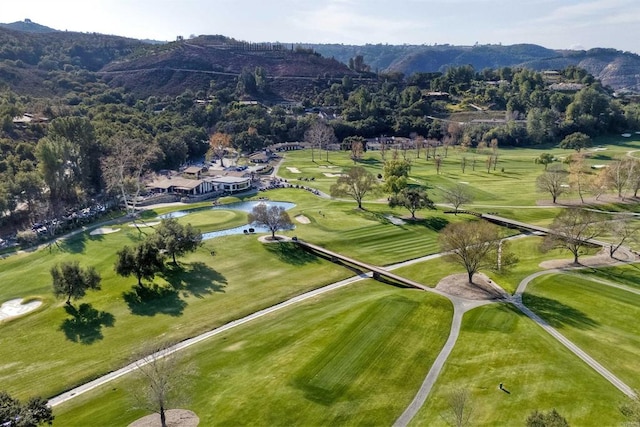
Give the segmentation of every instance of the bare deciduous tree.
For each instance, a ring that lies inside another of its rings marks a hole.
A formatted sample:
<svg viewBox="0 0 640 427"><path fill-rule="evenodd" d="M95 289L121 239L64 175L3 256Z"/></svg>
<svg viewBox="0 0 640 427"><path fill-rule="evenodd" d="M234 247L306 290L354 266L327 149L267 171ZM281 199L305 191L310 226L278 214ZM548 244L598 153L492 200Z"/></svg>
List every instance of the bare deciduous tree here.
<svg viewBox="0 0 640 427"><path fill-rule="evenodd" d="M567 181L567 173L561 165L552 165L541 175L536 180L536 186L539 191L551 193L550 194L555 205L558 197L565 192L568 186Z"/></svg>
<svg viewBox="0 0 640 427"><path fill-rule="evenodd" d="M305 133L305 140L311 145L312 161L315 161L314 154L314 148L316 147L319 149L325 148L326 152L326 160L329 161L329 146L337 141L335 135L333 128L325 122L321 120L316 120Z"/></svg>
<svg viewBox="0 0 640 427"><path fill-rule="evenodd" d="M500 228L485 221L470 221L472 222L452 223L446 226L439 235L439 240L443 251L453 253L445 259L458 263L464 267L468 275L468 279L469 283L473 283L473 276L481 267L493 268L496 264L497 255L500 243Z"/></svg>
<svg viewBox="0 0 640 427"><path fill-rule="evenodd" d="M340 176L335 184L331 186L330 191L332 197L341 197L348 196L353 198L357 203L359 209L362 209L362 201L365 195L376 188L375 176L362 167L352 167L347 173Z"/></svg>
<svg viewBox="0 0 640 427"><path fill-rule="evenodd" d="M629 241L637 241L640 231L640 223L633 214L624 214L617 217L611 222L608 224L609 234L616 240L609 246L610 257L613 257L616 251L626 243Z"/></svg>
<svg viewBox="0 0 640 427"><path fill-rule="evenodd" d="M111 140L109 155L102 160L102 168L107 190L119 192L128 214L133 216L136 210L137 201L143 187L142 177L152 162L162 154L156 145L144 142L140 140L117 136Z"/></svg>
<svg viewBox="0 0 640 427"><path fill-rule="evenodd" d="M269 206L263 203L260 203L254 207L249 216L249 221L266 227L269 229L272 234L272 239L275 239L275 232L279 230L292 228L293 224L288 214L284 208L280 206Z"/></svg>
<svg viewBox="0 0 640 427"><path fill-rule="evenodd" d="M162 427L167 427L166 412L171 406L183 405L187 399L190 382L188 377L194 373L190 365L185 365L178 357L171 347L166 346L156 347L153 352L136 364L137 384L134 395L139 406L159 414Z"/></svg>
<svg viewBox="0 0 640 427"><path fill-rule="evenodd" d="M586 185L587 177L586 166L584 156L582 153L577 153L571 157L571 162L569 168L569 183L571 187L577 191L582 203L584 203L584 192Z"/></svg>
<svg viewBox="0 0 640 427"><path fill-rule="evenodd" d="M574 257L574 264L578 264L578 261L581 250L589 245L588 241L601 235L602 231L602 227L600 223L601 217L595 212L574 207L564 210L555 218L549 228L550 232L544 239L542 247L545 251L556 248L568 250Z"/></svg>
<svg viewBox="0 0 640 427"><path fill-rule="evenodd" d="M458 215L457 214L460 207L465 204L470 203L473 199L467 188L461 184L457 184L457 185L449 189L444 189L443 197L446 202L450 204L454 207L454 214Z"/></svg>
<svg viewBox="0 0 640 427"><path fill-rule="evenodd" d="M457 389L447 393L447 399L448 409L447 413L443 415L444 420L449 424L456 427L462 427L470 425L472 413L473 413L473 407L471 403L470 394L467 389Z"/></svg>

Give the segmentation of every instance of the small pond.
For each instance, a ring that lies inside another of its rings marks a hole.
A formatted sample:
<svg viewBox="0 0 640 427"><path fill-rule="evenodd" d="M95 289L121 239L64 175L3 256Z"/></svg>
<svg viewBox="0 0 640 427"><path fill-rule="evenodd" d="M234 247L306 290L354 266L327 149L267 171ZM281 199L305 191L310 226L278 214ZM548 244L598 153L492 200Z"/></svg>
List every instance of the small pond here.
<svg viewBox="0 0 640 427"><path fill-rule="evenodd" d="M191 213L206 210L238 210L246 212L251 212L254 207L259 204L265 204L268 206L274 206L283 207L286 211L296 206L295 203L265 200L260 200L256 201L249 201L218 205L197 209L170 212L157 217L161 219L172 218L178 218L187 216ZM202 240L208 240L217 237L239 234L244 234L249 228L253 228L255 233L262 233L271 232L265 227L260 227L253 225L248 224L241 226L202 234Z"/></svg>

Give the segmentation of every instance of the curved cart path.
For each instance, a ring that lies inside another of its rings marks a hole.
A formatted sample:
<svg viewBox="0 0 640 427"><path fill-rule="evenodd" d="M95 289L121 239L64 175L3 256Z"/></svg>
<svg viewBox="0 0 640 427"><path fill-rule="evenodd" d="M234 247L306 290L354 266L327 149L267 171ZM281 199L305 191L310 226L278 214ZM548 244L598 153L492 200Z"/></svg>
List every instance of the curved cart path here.
<svg viewBox="0 0 640 427"><path fill-rule="evenodd" d="M543 319L525 306L522 300L522 295L531 281L543 275L557 273L565 273L568 271L581 269L586 267L571 267L566 268L546 270L532 274L521 281L514 295L509 302L513 303L520 311L531 319L582 360L611 383L623 393L629 397L634 398L636 395L633 389L623 381L593 358L583 350L564 336L555 328L550 325ZM622 289L636 293L636 291L628 288L622 288ZM606 285L612 285L597 280L596 281ZM619 265L627 263L620 262ZM616 288L621 286L614 285Z"/></svg>
<svg viewBox="0 0 640 427"><path fill-rule="evenodd" d="M410 404L401 415L394 423L394 427L406 426L413 418L424 404L432 388L439 376L445 363L454 347L460 332L461 324L464 313L477 307L495 302L490 300L472 301L453 296L448 296L454 306L454 313L452 321L450 333L445 344L435 360L416 395Z"/></svg>

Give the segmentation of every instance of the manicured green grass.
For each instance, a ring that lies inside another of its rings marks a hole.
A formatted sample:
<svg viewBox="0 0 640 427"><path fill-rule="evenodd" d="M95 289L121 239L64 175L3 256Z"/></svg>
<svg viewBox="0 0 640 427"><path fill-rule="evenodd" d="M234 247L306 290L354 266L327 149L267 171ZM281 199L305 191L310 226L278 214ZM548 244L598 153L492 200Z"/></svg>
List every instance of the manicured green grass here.
<svg viewBox="0 0 640 427"><path fill-rule="evenodd" d="M640 388L640 366L637 362L637 356L640 352L640 327L637 320L640 315L640 295L597 283L589 280L583 276L556 274L538 278L529 286L523 300L525 304L541 316L554 327L636 390Z"/></svg>
<svg viewBox="0 0 640 427"><path fill-rule="evenodd" d="M450 412L446 396L455 389L465 389L469 391L473 410L473 425L495 426L524 425L527 416L535 410L549 411L554 408L567 419L570 425L581 426L618 425L623 419L617 408L625 396L561 345L532 321L505 305L495 305L475 309L465 314L461 333L451 354L426 403L411 424L422 426L446 426L443 417ZM501 381L508 393L500 390L498 386Z"/></svg>
<svg viewBox="0 0 640 427"><path fill-rule="evenodd" d="M368 204L366 210L358 210L354 203L321 199L304 190L284 189L270 193L272 200L288 200L298 204L291 212L291 216L304 215L309 219L310 224L302 224L294 220L297 229L282 234L294 235L300 238L360 260L378 265L385 265L438 252L437 233L450 222L468 219L464 216L447 215L437 210L425 210L418 213L420 219L416 221L407 220L405 224L395 226L384 216L388 215L407 216L407 210L391 209L386 204Z"/></svg>
<svg viewBox="0 0 640 427"><path fill-rule="evenodd" d="M556 259L571 259L568 253L560 250L552 250L548 252L542 252L540 248L543 238L535 236L529 236L508 241L510 249L517 257L519 261L510 268L501 272L484 269L480 271L485 273L497 284L510 293L514 293L521 280L535 272L543 270L539 264L545 260ZM456 263L448 262L442 257L440 257L395 270L393 271L400 275L422 283L428 286L435 287L440 280L451 274L465 273L463 267Z"/></svg>
<svg viewBox="0 0 640 427"><path fill-rule="evenodd" d="M427 160L423 151L420 158L415 158L415 150L409 150L407 154L413 163L409 182L427 186L435 202L442 202L442 190L463 182L474 197L474 202L465 207L483 212L508 211L510 206L535 206L538 200L551 200L549 195L537 192L535 182L537 177L544 172L544 167L533 162L544 152L551 153L560 160L573 154L573 150L564 150L553 147L529 148L504 148L499 148L499 157L497 169L487 172L485 164L487 154L477 154L473 151L463 153L458 150L450 148L443 160L441 171L437 173L432 159ZM354 165L347 152L331 152L329 162L316 154L315 162L311 161L311 150L287 152L279 173L291 183L316 188L327 192L337 178L325 175L338 174ZM625 155L630 151L640 149L640 142L635 134L633 138L611 137L594 139L594 148L605 149L601 151L587 150L587 165L607 164ZM552 216L544 210L536 213L525 209L511 209L512 217L526 221L528 216L537 223L548 224ZM368 151L358 165L364 167L376 175L382 172L382 159L379 151ZM578 194L568 193L560 197L559 202L578 198ZM467 157L467 167L464 174L460 166L462 156ZM370 202L378 200L381 195L371 194L365 199ZM293 173L286 167L297 168L301 173ZM438 148L439 155L444 156L444 149ZM475 171L472 165L475 157Z"/></svg>
<svg viewBox="0 0 640 427"><path fill-rule="evenodd" d="M586 269L580 270L580 274L588 277L592 276L615 283L631 287L640 288L640 265L636 264L629 264L621 266L592 269Z"/></svg>
<svg viewBox="0 0 640 427"><path fill-rule="evenodd" d="M139 233L132 228L125 227L118 233L92 237L83 235L64 243L61 247L8 258L0 264L0 301L18 297L41 298L45 304L38 312L0 324L0 341L8 344L0 346L0 382L7 391L20 397L36 394L49 396L126 364L140 350L159 340L175 341L189 337L306 291L351 275L348 270L291 248L263 245L253 236L230 236L209 241L195 253L182 260L180 269L171 268L153 280L157 286L142 294L134 292L135 279L116 276L113 270L117 250L124 244L135 242ZM82 300L74 304L77 309L84 303L91 305L82 314L66 312L63 301L55 301L51 295L49 269L54 263L75 258L83 265L94 265L103 276L102 291L91 292Z"/></svg>
<svg viewBox="0 0 640 427"><path fill-rule="evenodd" d="M186 351L184 362L197 366L199 374L194 377L188 407L198 415L202 425L391 425L410 402L447 337L452 314L451 304L443 298L424 292L396 288L368 280L324 295L217 336ZM79 397L56 409L56 421L62 425L93 425L98 416L103 425L126 425L145 413L130 409L131 381L125 378Z"/></svg>

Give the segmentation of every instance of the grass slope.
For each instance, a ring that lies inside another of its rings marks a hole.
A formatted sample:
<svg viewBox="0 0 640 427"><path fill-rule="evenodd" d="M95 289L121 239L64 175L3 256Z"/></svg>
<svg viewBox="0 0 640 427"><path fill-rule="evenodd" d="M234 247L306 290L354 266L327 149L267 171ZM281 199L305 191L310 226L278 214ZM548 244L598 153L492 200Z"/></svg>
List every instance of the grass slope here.
<svg viewBox="0 0 640 427"><path fill-rule="evenodd" d="M615 425L623 420L616 407L625 396L557 342L532 321L505 305L493 305L475 309L465 315L460 336L428 400L411 424L415 426L446 426L445 418L451 413L446 399L450 392L456 389L469 390L473 409L473 425L489 426L524 425L527 416L536 409L546 411L556 408L568 421L570 425L585 426ZM502 382L509 393L499 390L498 385Z"/></svg>
<svg viewBox="0 0 640 427"><path fill-rule="evenodd" d="M529 286L523 300L528 306L580 347L610 370L633 388L640 389L640 366L637 362L637 356L640 352L640 327L637 322L640 312L640 295L600 284L579 276L557 274L538 278Z"/></svg>
<svg viewBox="0 0 640 427"><path fill-rule="evenodd" d="M215 337L188 350L184 362L196 365L200 374L194 378L189 408L197 413L203 425L390 425L409 403L447 337L452 314L451 304L443 298L423 292L395 288L368 280L321 296L313 300L274 314ZM134 392L129 378L124 378L72 401L56 410L56 421L63 425L92 425L98 416L104 425L125 425L144 413L131 409L130 394Z"/></svg>

